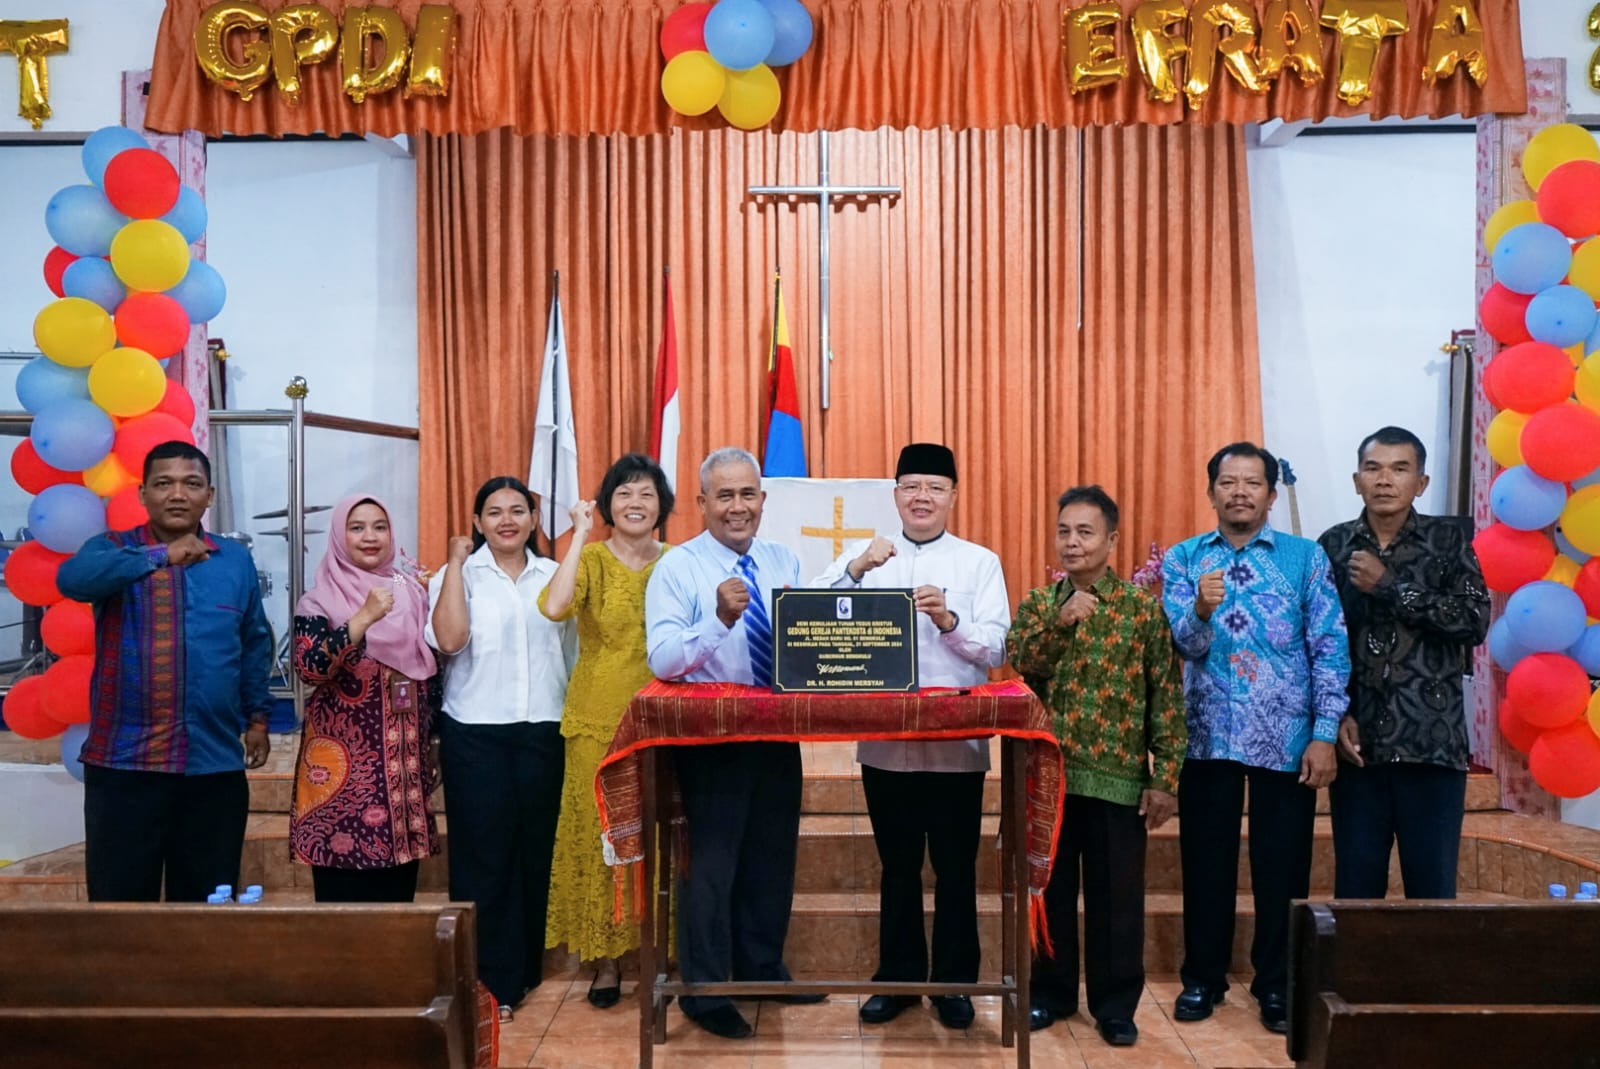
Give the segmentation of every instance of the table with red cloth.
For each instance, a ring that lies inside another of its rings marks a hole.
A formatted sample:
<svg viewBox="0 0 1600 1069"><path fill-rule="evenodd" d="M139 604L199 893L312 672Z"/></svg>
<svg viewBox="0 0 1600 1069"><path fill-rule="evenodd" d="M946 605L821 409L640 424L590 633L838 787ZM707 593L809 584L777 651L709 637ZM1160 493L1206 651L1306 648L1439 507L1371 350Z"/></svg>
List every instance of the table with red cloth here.
<svg viewBox="0 0 1600 1069"><path fill-rule="evenodd" d="M1017 1047L1019 1066L1027 1066L1029 950L1034 933L1043 935L1042 894L1050 878L1065 786L1060 750L1047 711L1024 683L1009 680L968 688L928 688L916 693L782 694L739 684L653 682L634 695L596 775L596 792L602 827L617 857L619 888L632 878L641 928L640 965L641 1065L649 1069L652 1044L665 1041L664 1004L667 995L699 994L752 995L817 991L870 994L1001 994L1003 1045ZM669 982L655 939L667 927L673 836L660 832L672 822L673 805L666 775L671 762L659 762L660 748L756 741L954 740L993 736L1002 738L1001 889L1002 913L1002 983L949 985L865 982L856 980L686 984Z"/></svg>

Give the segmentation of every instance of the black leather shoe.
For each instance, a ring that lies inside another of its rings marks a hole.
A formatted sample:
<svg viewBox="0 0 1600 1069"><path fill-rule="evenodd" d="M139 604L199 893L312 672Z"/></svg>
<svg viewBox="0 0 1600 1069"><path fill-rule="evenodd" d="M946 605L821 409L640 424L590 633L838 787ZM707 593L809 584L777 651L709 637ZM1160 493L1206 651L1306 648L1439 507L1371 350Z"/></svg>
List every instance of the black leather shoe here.
<svg viewBox="0 0 1600 1069"><path fill-rule="evenodd" d="M596 1008L607 1009L617 1004L621 996L620 983L607 987L598 987L591 984L587 994L587 1001Z"/></svg>
<svg viewBox="0 0 1600 1069"><path fill-rule="evenodd" d="M858 1015L862 1021L869 1024L881 1024L892 1020L906 1009L919 1004L921 1000L919 996L904 996L874 995L861 1005Z"/></svg>
<svg viewBox="0 0 1600 1069"><path fill-rule="evenodd" d="M752 1028L733 1005L724 1005L690 1018L699 1026L711 1033L725 1039L746 1039L753 1034Z"/></svg>
<svg viewBox="0 0 1600 1069"><path fill-rule="evenodd" d="M1185 987L1175 1002L1174 1019L1181 1021L1197 1021L1209 1018L1212 1014L1214 1005L1223 1000L1223 992L1210 990L1203 985L1190 985Z"/></svg>
<svg viewBox="0 0 1600 1069"><path fill-rule="evenodd" d="M1096 1022L1096 1028L1103 1040L1108 1044L1114 1046L1132 1046L1138 1038L1138 1031L1132 1019L1110 1018Z"/></svg>
<svg viewBox="0 0 1600 1069"><path fill-rule="evenodd" d="M975 1012L970 998L966 996L933 996L931 1000L943 1025L952 1029L966 1029L973 1023Z"/></svg>
<svg viewBox="0 0 1600 1069"><path fill-rule="evenodd" d="M1057 1021L1058 1015L1047 1006L1036 1003L1030 1007L1029 1018L1029 1030L1036 1032L1049 1028Z"/></svg>
<svg viewBox="0 0 1600 1069"><path fill-rule="evenodd" d="M1263 1026L1274 1033L1283 1034L1287 1032L1287 1007L1285 995L1269 994L1259 998L1260 1019Z"/></svg>

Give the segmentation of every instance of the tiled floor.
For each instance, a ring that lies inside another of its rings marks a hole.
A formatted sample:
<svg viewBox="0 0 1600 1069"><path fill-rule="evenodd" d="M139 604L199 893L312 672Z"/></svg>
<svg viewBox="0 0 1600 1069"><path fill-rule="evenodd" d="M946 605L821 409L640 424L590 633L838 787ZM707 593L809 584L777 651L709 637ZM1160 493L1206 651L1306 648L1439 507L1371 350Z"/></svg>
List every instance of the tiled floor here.
<svg viewBox="0 0 1600 1069"><path fill-rule="evenodd" d="M654 1048L655 1064L665 1067L768 1069L871 1069L878 1066L1002 1067L1015 1065L1015 1051L1000 1047L998 998L976 998L978 1018L970 1030L955 1033L942 1027L927 1004L883 1026L863 1026L857 1016L859 996L836 996L820 1006L792 1006L740 1001L740 1010L755 1026L755 1035L746 1041L722 1041L688 1022L675 1006L668 1010L668 1043ZM1173 976L1150 979L1136 1021L1142 1034L1134 1048L1109 1048L1083 1013L1032 1036L1032 1064L1041 1067L1076 1069L1239 1069L1290 1066L1283 1039L1260 1026L1254 1002L1238 981L1209 1021L1177 1025L1168 1016L1181 984ZM632 982L624 984L624 1000L611 1010L595 1010L585 999L590 976L575 973L548 978L516 1012L516 1019L502 1029L500 1065L552 1069L622 1069L638 1065L638 1017Z"/></svg>

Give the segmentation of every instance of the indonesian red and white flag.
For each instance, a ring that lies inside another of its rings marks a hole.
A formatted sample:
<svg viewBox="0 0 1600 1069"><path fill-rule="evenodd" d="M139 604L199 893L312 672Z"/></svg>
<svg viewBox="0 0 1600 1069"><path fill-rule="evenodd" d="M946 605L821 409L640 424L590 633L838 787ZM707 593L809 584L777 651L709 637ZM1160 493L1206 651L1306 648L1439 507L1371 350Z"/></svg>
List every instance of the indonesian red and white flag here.
<svg viewBox="0 0 1600 1069"><path fill-rule="evenodd" d="M651 454L660 464L672 489L676 489L680 424L677 350L669 272L664 272L664 322L655 371L652 407Z"/></svg>

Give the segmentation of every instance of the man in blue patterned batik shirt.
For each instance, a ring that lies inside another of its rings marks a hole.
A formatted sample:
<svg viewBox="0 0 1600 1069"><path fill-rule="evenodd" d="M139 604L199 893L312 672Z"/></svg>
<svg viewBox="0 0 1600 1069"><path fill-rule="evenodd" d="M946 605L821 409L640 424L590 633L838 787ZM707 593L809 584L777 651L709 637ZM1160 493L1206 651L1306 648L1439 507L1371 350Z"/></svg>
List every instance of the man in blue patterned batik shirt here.
<svg viewBox="0 0 1600 1069"><path fill-rule="evenodd" d="M1308 895L1316 792L1335 778L1337 729L1348 704L1346 689L1350 668L1345 625L1327 556L1314 541L1274 530L1267 522L1280 470L1275 456L1251 443L1241 441L1220 449L1207 464L1209 500L1219 519L1218 528L1173 546L1163 561L1163 602L1184 667L1188 746L1179 784L1180 846L1184 903L1185 956L1174 1017L1184 1021L1204 1020L1225 994L1233 939L1240 828L1247 782L1249 789L1249 854L1255 913L1251 985L1264 1027L1276 1032L1286 1031L1288 903Z"/></svg>

